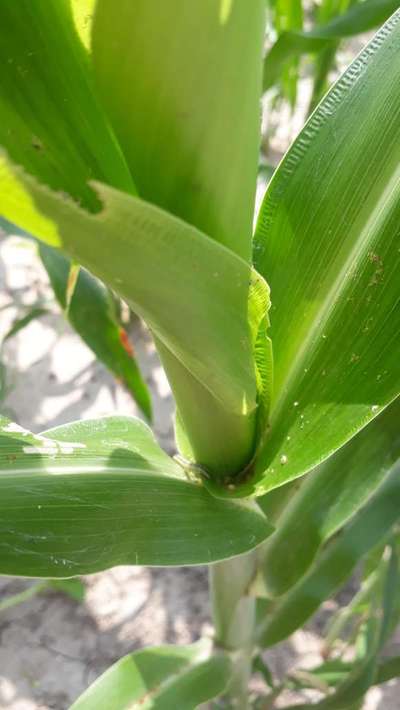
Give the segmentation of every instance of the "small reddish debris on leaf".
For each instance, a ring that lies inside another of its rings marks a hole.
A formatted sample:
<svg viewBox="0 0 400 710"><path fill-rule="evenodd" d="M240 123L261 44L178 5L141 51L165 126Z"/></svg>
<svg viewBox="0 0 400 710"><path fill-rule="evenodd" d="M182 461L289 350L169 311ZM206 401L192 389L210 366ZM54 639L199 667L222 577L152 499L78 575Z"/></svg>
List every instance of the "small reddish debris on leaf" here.
<svg viewBox="0 0 400 710"><path fill-rule="evenodd" d="M124 328L120 328L119 333L121 343L125 350L128 354L130 357L134 357L134 349L132 345Z"/></svg>

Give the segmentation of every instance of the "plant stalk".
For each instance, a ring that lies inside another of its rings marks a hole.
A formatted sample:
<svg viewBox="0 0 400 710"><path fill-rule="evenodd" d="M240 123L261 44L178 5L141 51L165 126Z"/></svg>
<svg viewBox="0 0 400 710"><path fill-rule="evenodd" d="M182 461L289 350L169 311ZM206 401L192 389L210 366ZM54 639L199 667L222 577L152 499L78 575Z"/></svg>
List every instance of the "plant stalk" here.
<svg viewBox="0 0 400 710"><path fill-rule="evenodd" d="M251 460L254 452L256 431L256 415L255 411L248 415L239 415L231 412L219 403L206 388L192 376L157 338L156 346L169 381L180 413L185 426L185 430L192 450L195 462L208 470L213 477L221 482L232 482L237 474L241 472Z"/></svg>
<svg viewBox="0 0 400 710"><path fill-rule="evenodd" d="M232 680L226 691L226 699L229 700L230 707L245 710L249 709L249 683L252 667L252 659L254 648L256 599L248 593L257 571L257 556L255 550L245 554L210 566L210 587L215 633L215 645L230 653L234 667Z"/></svg>

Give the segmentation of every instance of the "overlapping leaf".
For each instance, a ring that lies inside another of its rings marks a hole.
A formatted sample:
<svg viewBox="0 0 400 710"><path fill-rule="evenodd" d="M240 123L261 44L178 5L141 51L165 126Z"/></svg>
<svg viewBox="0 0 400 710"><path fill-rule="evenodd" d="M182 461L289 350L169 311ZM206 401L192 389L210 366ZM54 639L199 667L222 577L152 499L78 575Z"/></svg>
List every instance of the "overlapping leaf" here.
<svg viewBox="0 0 400 710"><path fill-rule="evenodd" d="M252 224L259 146L259 100L261 88L262 53L265 0L205 0L189 3L185 0L169 0L161 3L157 0L98 0L93 24L92 47L95 72L102 96L126 156L140 196L175 214L250 261Z"/></svg>
<svg viewBox="0 0 400 710"><path fill-rule="evenodd" d="M0 145L6 146L11 158L54 189L63 191L92 210L100 205L88 183L89 179L97 178L129 193L135 190L124 159L95 94L88 59L76 33L68 0L5 0L1 3L0 20L0 67L1 85L0 108Z"/></svg>
<svg viewBox="0 0 400 710"><path fill-rule="evenodd" d="M280 595L293 585L306 572L322 544L342 527L353 514L366 502L400 457L400 399L398 399L343 448L318 467L303 484L298 492L292 499L280 518L276 531L265 546L265 556L263 560L263 574L269 592L273 595Z"/></svg>
<svg viewBox="0 0 400 710"><path fill-rule="evenodd" d="M0 104L1 141L7 149L11 166L20 164L43 184L63 191L58 195L48 192L16 172L11 175L3 158L0 167L1 191L0 210L8 219L55 246L61 246L78 262L113 286L148 322L170 357L175 358L175 370L181 370L179 380L184 380L177 395L200 388L211 409L214 402L225 411L232 410L240 423L241 417L254 410L256 403L255 375L247 317L247 309L250 269L246 263L203 234L138 200L128 204L126 196L103 187L99 196L86 184L93 177L132 194L134 187L118 147L99 104L91 81L87 55L76 34L67 2L35 0L22 6L7 2L1 7L2 30L5 34L3 69L6 101ZM65 193L92 211L102 206L103 213L93 216L81 211L69 202ZM44 16L40 32L28 33L30 15L35 23ZM250 429L242 455L247 456L253 440L253 424ZM76 26L82 31L84 16L74 4ZM244 40L253 60L257 53L246 34ZM257 146L253 139L251 153L255 174ZM253 137L258 118L252 117L248 129ZM225 46L226 61L232 51L232 36ZM26 49L20 71L18 62L22 48ZM215 23L214 3L208 17ZM58 71L69 62L58 83ZM235 76L230 83L230 92L236 88ZM251 91L242 80L242 91ZM235 38L238 31L237 17L234 24ZM231 25L227 19L226 27L229 37ZM263 16L260 1L257 17ZM243 161L247 161L247 148L243 152ZM229 204L236 204L237 192ZM227 467L235 466L235 461L228 461Z"/></svg>
<svg viewBox="0 0 400 710"><path fill-rule="evenodd" d="M82 696L71 706L71 710L127 710L136 706L148 710L195 710L200 704L212 699L223 692L230 678L231 666L229 658L221 653L217 656L210 656L209 643L200 642L191 646L162 646L135 652L121 659L96 680Z"/></svg>
<svg viewBox="0 0 400 710"><path fill-rule="evenodd" d="M292 588L273 605L273 613L266 616L264 623L259 627L259 635L262 643L269 646L281 641L302 625L335 590L346 580L362 557L376 545L385 539L392 527L400 518L400 461L397 460L379 488L369 500L340 532L337 536L332 539L307 572Z"/></svg>
<svg viewBox="0 0 400 710"><path fill-rule="evenodd" d="M350 662L345 662L340 659L334 659L327 661L315 668L306 670L308 680L305 675L303 683L301 679L301 672L297 675L294 680L296 687L305 688L311 687L309 681L313 676L315 679L315 687L321 686L321 683L333 687L344 681L348 673L352 670L353 664ZM380 685L400 676L400 656L393 657L385 657L380 660L377 665L374 681L374 685Z"/></svg>
<svg viewBox="0 0 400 710"><path fill-rule="evenodd" d="M150 396L135 359L133 349L126 333L119 323L115 313L114 300L102 284L85 270L77 270L78 278L68 304L67 289L70 271L70 261L59 252L39 243L39 253L48 275L56 297L66 316L82 339L101 361L123 382L141 408L147 419L151 419L151 405ZM4 340L10 338L36 318L49 313L49 309L37 305L14 321ZM24 231L14 227L0 217L0 226L5 229L6 233L14 231L24 237L31 237Z"/></svg>
<svg viewBox="0 0 400 710"><path fill-rule="evenodd" d="M400 330L399 289L400 153L400 59L397 50L400 40L400 15L399 11L386 24L333 88L310 119L281 164L270 184L260 213L255 238L255 265L271 286L271 336L274 347L274 399L271 412L271 428L256 465L256 476L262 481L257 492L262 493L302 474L330 455L364 426L400 392L399 334Z"/></svg>
<svg viewBox="0 0 400 710"><path fill-rule="evenodd" d="M255 0L250 4L241 0L207 0L197 3L175 0L160 4L157 0L134 0L130 2L98 0L92 34L93 65L100 92L126 156L140 196L178 216L249 261L259 142L259 100L261 88L262 50L265 6L263 0ZM161 337L156 344L169 379L194 457L221 478L235 474L247 464L254 451L255 417L251 416L238 415L237 407L210 386L214 375L211 367L208 377L199 377ZM207 267L216 278L223 277L220 267L222 255L209 253ZM198 360L204 358L210 342L210 333L197 351ZM198 327L197 315L184 324L192 336ZM179 291L176 278L176 300L190 301L191 296ZM230 357L236 358L245 341L236 341ZM222 295L214 291L212 279L207 288L214 302ZM247 308L247 293L242 292L239 310ZM243 381L242 401L248 400L248 385ZM228 326L213 334L224 341ZM212 313L212 307L204 302L203 313ZM198 412L207 411L208 427ZM225 277L233 283L236 277L225 272ZM218 357L213 357L214 367L218 365Z"/></svg>
<svg viewBox="0 0 400 710"><path fill-rule="evenodd" d="M150 204L104 185L95 184L103 205L102 213L94 214L85 211L66 198L48 190L16 168L12 171L5 159L0 164L0 209L6 217L44 241L64 249L81 264L114 288L152 328L156 335L200 382L237 415L254 409L256 401L255 373L247 317L247 295L249 288L250 268L244 261L221 245L180 220Z"/></svg>
<svg viewBox="0 0 400 710"><path fill-rule="evenodd" d="M149 392L142 377L126 332L118 323L114 311L114 304L106 288L86 270L80 269L72 296L67 308L66 294L69 275L70 263L62 254L42 244L39 248L39 254L49 276L55 295L74 329L95 354L125 385L148 419L151 419L151 405Z"/></svg>
<svg viewBox="0 0 400 710"><path fill-rule="evenodd" d="M394 599L398 587L399 575L397 555L392 547L389 560L384 561L379 588L371 601L371 608L369 618L363 626L361 632L364 637L364 646L365 650L361 658L355 661L348 674L331 695L329 695L319 702L312 705L296 706L306 710L310 710L315 707L321 710L350 710L362 707L364 695L371 686L377 682L379 673L378 656L386 639L386 629L390 621Z"/></svg>
<svg viewBox="0 0 400 710"><path fill-rule="evenodd" d="M66 577L90 573L120 564L173 565L207 563L252 549L272 531L269 524L257 508L245 503L221 501L209 495L198 479L187 479L180 467L159 448L147 426L138 420L127 417L112 417L62 426L36 436L3 419L0 434L0 573L41 577Z"/></svg>
<svg viewBox="0 0 400 710"><path fill-rule="evenodd" d="M400 5L399 0L367 0L351 6L346 12L333 18L325 24L319 25L308 31L293 31L286 27L266 55L264 62L263 87L264 91L270 88L280 77L288 61L304 53L318 52L331 46L339 39L355 35L373 29L383 23Z"/></svg>

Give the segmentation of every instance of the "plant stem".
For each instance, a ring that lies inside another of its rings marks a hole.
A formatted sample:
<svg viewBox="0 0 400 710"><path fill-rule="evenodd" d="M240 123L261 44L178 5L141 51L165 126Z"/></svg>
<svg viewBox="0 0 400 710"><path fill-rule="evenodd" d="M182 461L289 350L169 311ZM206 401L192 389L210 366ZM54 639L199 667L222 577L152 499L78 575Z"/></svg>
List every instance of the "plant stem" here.
<svg viewBox="0 0 400 710"><path fill-rule="evenodd" d="M256 426L255 411L248 415L234 414L222 406L203 385L192 376L157 338L156 345L169 381L192 449L195 461L204 467L217 479L222 481L226 478L232 479L243 470L252 458L255 444Z"/></svg>
<svg viewBox="0 0 400 710"><path fill-rule="evenodd" d="M215 643L219 647L230 653L234 665L233 678L227 690L227 697L230 703L230 707L245 710L249 707L249 694L248 687L251 674L255 624L255 598L248 594L248 590L255 576L257 569L257 560L256 551L251 552L210 566L210 589L215 630Z"/></svg>

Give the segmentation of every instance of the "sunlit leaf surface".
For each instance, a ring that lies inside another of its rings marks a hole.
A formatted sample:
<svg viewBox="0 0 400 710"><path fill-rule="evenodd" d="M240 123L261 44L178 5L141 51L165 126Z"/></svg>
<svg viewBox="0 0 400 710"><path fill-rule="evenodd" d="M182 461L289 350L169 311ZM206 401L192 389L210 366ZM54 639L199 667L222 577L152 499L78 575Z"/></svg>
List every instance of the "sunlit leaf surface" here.
<svg viewBox="0 0 400 710"><path fill-rule="evenodd" d="M206 563L240 553L252 548L269 534L271 529L262 513L250 504L221 501L209 495L198 478L187 478L182 469L160 449L147 426L131 417L110 417L62 426L39 435L33 435L4 418L0 423L0 573L6 574L43 577L65 577L86 574L122 564L173 565Z"/></svg>
<svg viewBox="0 0 400 710"><path fill-rule="evenodd" d="M331 454L371 420L400 390L400 314L399 303L400 231L400 53L400 15L399 11L387 23L332 89L308 122L279 167L269 186L260 212L254 246L255 265L271 286L271 335L274 351L274 395L270 421L271 427L256 465L260 493L301 475Z"/></svg>

